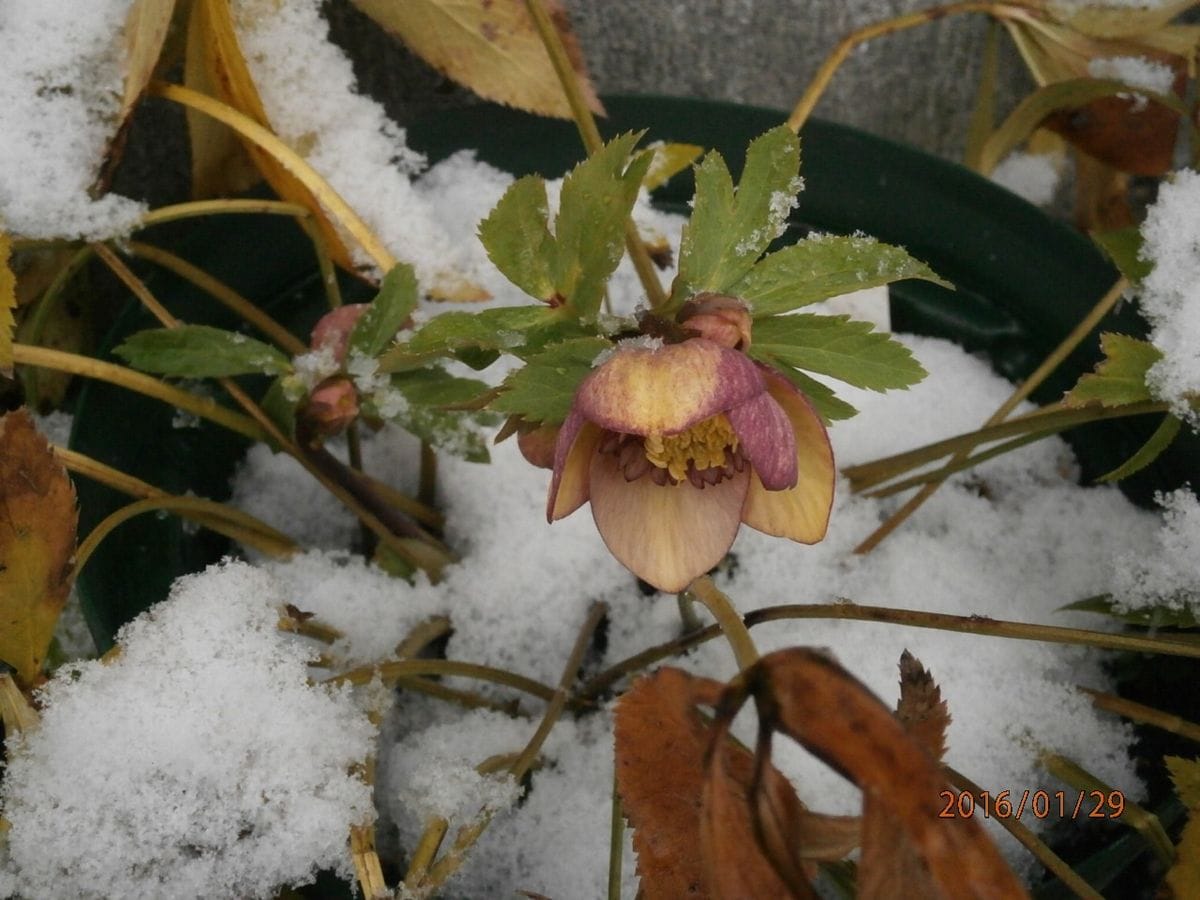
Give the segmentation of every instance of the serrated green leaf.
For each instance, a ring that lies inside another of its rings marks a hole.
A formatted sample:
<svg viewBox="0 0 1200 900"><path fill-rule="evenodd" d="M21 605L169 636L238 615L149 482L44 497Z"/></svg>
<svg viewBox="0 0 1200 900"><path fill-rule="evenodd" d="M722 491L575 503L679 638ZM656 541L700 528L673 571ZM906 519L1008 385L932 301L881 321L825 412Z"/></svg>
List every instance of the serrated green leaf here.
<svg viewBox="0 0 1200 900"><path fill-rule="evenodd" d="M390 390L364 399L363 408L365 413L394 422L422 439L452 454L474 462L488 462L487 438L480 430L481 425L494 423L492 416L446 409L478 397L490 389L483 382L454 376L435 366L424 368L391 376Z"/></svg>
<svg viewBox="0 0 1200 900"><path fill-rule="evenodd" d="M1181 429L1181 420L1172 415L1168 414L1144 445L1120 466L1097 479L1101 482L1115 482L1128 477L1149 465L1168 448Z"/></svg>
<svg viewBox="0 0 1200 900"><path fill-rule="evenodd" d="M421 366L425 361L438 356L456 355L466 350L510 351L521 346L532 329L551 328L562 319L555 312L544 306L519 306L487 309L479 312L447 312L432 318L407 340L388 351L380 358L380 371L396 372Z"/></svg>
<svg viewBox="0 0 1200 900"><path fill-rule="evenodd" d="M417 305L418 291L416 276L411 266L405 263L398 263L384 277L377 295L356 323L350 334L348 346L350 351L371 358L376 357L390 345Z"/></svg>
<svg viewBox="0 0 1200 900"><path fill-rule="evenodd" d="M1147 372L1162 356L1161 352L1149 342L1124 335L1109 332L1101 335L1101 348L1106 357L1096 367L1095 372L1082 375L1075 387L1064 396L1063 403L1071 408L1097 403L1107 407L1123 405L1153 399L1145 380Z"/></svg>
<svg viewBox="0 0 1200 900"><path fill-rule="evenodd" d="M1110 259L1123 276L1133 284L1137 284L1149 274L1153 267L1152 263L1140 256L1143 240L1139 226L1128 227L1102 232L1092 232L1091 237Z"/></svg>
<svg viewBox="0 0 1200 900"><path fill-rule="evenodd" d="M690 295L702 291L724 292L746 274L772 241L781 234L802 184L798 177L800 158L799 140L789 128L780 125L757 138L749 146L741 179L735 193L729 172L721 155L715 151L709 152L696 170L696 190L692 213L681 240L679 272L672 290L672 304L680 304Z"/></svg>
<svg viewBox="0 0 1200 900"><path fill-rule="evenodd" d="M703 153L703 147L691 144L670 142L660 142L649 146L653 153L653 157L643 179L643 186L648 190L653 190L667 182L670 178L687 168Z"/></svg>
<svg viewBox="0 0 1200 900"><path fill-rule="evenodd" d="M785 365L834 377L857 387L880 391L896 388L906 388L922 380L927 373L906 347L892 339L891 334L873 331L871 323L852 320L847 316L826 316L807 314L795 314L758 319L754 324L750 355L767 354Z"/></svg>
<svg viewBox="0 0 1200 900"><path fill-rule="evenodd" d="M277 376L291 370L290 360L274 347L241 334L201 325L184 325L173 328L152 329L136 333L115 349L115 353L137 369L166 376L199 378L232 376L257 373Z"/></svg>
<svg viewBox="0 0 1200 900"><path fill-rule="evenodd" d="M512 184L489 214L479 225L479 236L492 262L512 283L531 296L548 303L555 295L554 269L555 261L554 239L549 232L547 199L544 181L539 176L522 177Z"/></svg>
<svg viewBox="0 0 1200 900"><path fill-rule="evenodd" d="M630 161L628 156L644 132L633 132L617 137L573 169L564 179L555 223L554 284L556 291L581 319L592 319L599 310L607 280L619 263L624 251L625 227L652 155L644 152Z"/></svg>
<svg viewBox="0 0 1200 900"><path fill-rule="evenodd" d="M488 407L503 413L520 415L529 423L559 424L568 416L578 385L592 370L596 359L603 351L612 347L611 341L596 337L586 337L560 342L546 347L543 351L529 359L525 366L511 373L502 384L503 392Z"/></svg>
<svg viewBox="0 0 1200 900"><path fill-rule="evenodd" d="M858 414L857 409L837 396L832 388L793 367L782 363L772 355L762 351L752 345L749 355L758 360L785 378L804 394L827 426L833 421L849 419Z"/></svg>
<svg viewBox="0 0 1200 900"><path fill-rule="evenodd" d="M1186 607L1161 605L1131 609L1119 609L1111 595L1105 594L1082 600L1063 606L1061 610L1090 612L1107 616L1129 624L1151 628L1174 627L1186 629L1200 627L1200 622L1190 608Z"/></svg>
<svg viewBox="0 0 1200 900"><path fill-rule="evenodd" d="M765 257L727 291L746 301L755 317L788 312L806 305L846 293L911 278L927 280L949 288L953 286L937 276L927 265L912 257L902 248L886 244L865 236L814 235Z"/></svg>

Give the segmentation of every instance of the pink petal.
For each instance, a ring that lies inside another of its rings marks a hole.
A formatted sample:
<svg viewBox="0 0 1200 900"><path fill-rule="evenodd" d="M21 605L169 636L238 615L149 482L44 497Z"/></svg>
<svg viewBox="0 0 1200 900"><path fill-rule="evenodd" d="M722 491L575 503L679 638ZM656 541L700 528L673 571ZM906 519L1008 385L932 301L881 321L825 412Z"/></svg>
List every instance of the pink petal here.
<svg viewBox="0 0 1200 900"><path fill-rule="evenodd" d="M547 520L551 522L567 516L588 500L588 469L591 457L595 455L602 432L597 426L587 422L579 412L572 410L559 432L554 451L554 470L547 505Z"/></svg>
<svg viewBox="0 0 1200 900"><path fill-rule="evenodd" d="M825 428L820 418L800 392L780 376L768 372L766 376L768 393L782 408L789 419L795 438L797 469L797 482L793 488L776 491L768 490L758 475L752 472L742 520L751 527L767 534L784 537L803 543L815 543L824 538L833 501L835 475L832 451Z"/></svg>
<svg viewBox="0 0 1200 900"><path fill-rule="evenodd" d="M590 466L591 507L597 528L613 556L639 577L663 591L678 592L721 561L736 536L749 482L748 469L716 485L698 489L688 484L658 486L647 476L628 483L613 454L594 454Z"/></svg>
<svg viewBox="0 0 1200 900"><path fill-rule="evenodd" d="M782 407L767 392L730 410L726 414L752 467L765 488L776 491L794 487L797 482L796 438L790 420Z"/></svg>
<svg viewBox="0 0 1200 900"><path fill-rule="evenodd" d="M763 377L754 363L743 354L702 338L694 338L680 343L651 348L643 346L621 346L582 382L576 395L575 406L590 420L609 430L640 435L677 433L704 419L750 400L764 391Z"/></svg>

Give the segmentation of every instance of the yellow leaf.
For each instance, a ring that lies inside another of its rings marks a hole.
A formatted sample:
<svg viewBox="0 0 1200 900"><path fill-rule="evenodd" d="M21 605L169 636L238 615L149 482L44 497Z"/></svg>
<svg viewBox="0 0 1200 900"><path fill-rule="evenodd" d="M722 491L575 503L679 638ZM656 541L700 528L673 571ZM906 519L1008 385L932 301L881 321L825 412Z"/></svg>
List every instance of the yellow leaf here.
<svg viewBox="0 0 1200 900"><path fill-rule="evenodd" d="M1100 5L1079 7L1072 3L1059 8L1059 4L1051 4L1049 10L1058 19L1081 33L1094 37L1108 38L1138 37L1160 30L1175 17L1187 9L1197 4L1197 0L1171 0L1141 8L1127 6L1119 8Z"/></svg>
<svg viewBox="0 0 1200 900"><path fill-rule="evenodd" d="M1194 760L1189 760L1179 757L1166 757L1165 761L1177 794L1185 806L1194 811L1200 810L1200 759Z"/></svg>
<svg viewBox="0 0 1200 900"><path fill-rule="evenodd" d="M33 685L38 679L56 624L70 589L77 520L74 489L63 466L58 462L45 439L37 431L29 414L21 408L0 418L0 459L5 460L0 475L0 659L12 666L25 686Z"/></svg>
<svg viewBox="0 0 1200 900"><path fill-rule="evenodd" d="M10 266L11 248L11 239L5 232L0 232L0 375L11 378L13 374L13 353L12 344L15 321L14 311L17 305L16 280Z"/></svg>
<svg viewBox="0 0 1200 900"><path fill-rule="evenodd" d="M570 118L570 108L523 0L353 0L356 6L436 68L484 98L543 115ZM559 0L546 0L547 8L563 40L589 106L596 112L604 112L586 71L579 49Z"/></svg>
<svg viewBox="0 0 1200 900"><path fill-rule="evenodd" d="M124 122L142 94L154 73L171 22L176 0L134 0L127 15L124 32L125 54L125 75L120 120Z"/></svg>
<svg viewBox="0 0 1200 900"><path fill-rule="evenodd" d="M10 674L6 673L0 676L0 721L3 725L6 733L22 732L33 728L39 723L39 716L15 682Z"/></svg>
<svg viewBox="0 0 1200 900"><path fill-rule="evenodd" d="M223 124L204 114L189 108L185 110L191 154L191 192L193 199L204 199L242 193L262 178L236 133ZM187 30L184 69L184 85L207 95L218 97L219 93L211 75L206 44L209 34L204 19L203 2L192 5Z"/></svg>
<svg viewBox="0 0 1200 900"><path fill-rule="evenodd" d="M648 190L653 190L663 184L676 174L691 165L704 151L703 147L691 144L658 142L649 148L654 154L641 183Z"/></svg>
<svg viewBox="0 0 1200 900"><path fill-rule="evenodd" d="M1192 898L1200 896L1200 760L1189 760L1178 757L1167 757L1165 761L1180 800L1189 808L1189 818L1176 849L1176 861L1164 878L1170 887L1175 898Z"/></svg>

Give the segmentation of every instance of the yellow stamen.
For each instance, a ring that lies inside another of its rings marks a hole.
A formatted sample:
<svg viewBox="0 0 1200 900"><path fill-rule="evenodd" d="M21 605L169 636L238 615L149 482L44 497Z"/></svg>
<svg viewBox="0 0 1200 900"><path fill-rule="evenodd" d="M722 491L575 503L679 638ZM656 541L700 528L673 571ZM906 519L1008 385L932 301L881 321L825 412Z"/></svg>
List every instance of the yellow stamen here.
<svg viewBox="0 0 1200 900"><path fill-rule="evenodd" d="M726 465L727 451L737 451L738 439L727 418L722 413L700 422L680 433L671 435L650 434L644 438L644 451L647 458L654 466L666 470L677 483L686 479L689 463L699 470Z"/></svg>

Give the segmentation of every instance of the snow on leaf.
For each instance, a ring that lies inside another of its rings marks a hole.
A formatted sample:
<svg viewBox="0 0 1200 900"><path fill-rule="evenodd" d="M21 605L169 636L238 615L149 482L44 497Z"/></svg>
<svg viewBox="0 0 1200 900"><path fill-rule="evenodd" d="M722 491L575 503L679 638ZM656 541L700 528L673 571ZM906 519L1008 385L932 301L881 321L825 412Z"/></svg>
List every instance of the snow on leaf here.
<svg viewBox="0 0 1200 900"><path fill-rule="evenodd" d="M538 114L570 119L571 111L547 53L523 0L498 0L464 3L459 0L353 0L355 5L437 69L485 98ZM601 114L604 110L589 80L580 50L560 2L549 0L546 7L567 49L576 77L592 110Z"/></svg>
<svg viewBox="0 0 1200 900"><path fill-rule="evenodd" d="M916 738L935 760L941 760L946 752L946 734L951 718L939 687L918 659L905 650L900 659L900 696L896 711L896 716L909 734Z"/></svg>
<svg viewBox="0 0 1200 900"><path fill-rule="evenodd" d="M672 288L672 302L676 306L698 291L729 292L730 287L746 274L772 241L782 233L802 183L798 176L800 161L800 141L788 128L781 126L762 134L750 144L739 184L735 192L729 171L721 155L713 150L696 168L696 189L692 213L683 235L680 250L679 273Z"/></svg>
<svg viewBox="0 0 1200 900"><path fill-rule="evenodd" d="M139 332L126 339L113 352L140 370L168 376L195 378L232 376L255 373L277 375L289 372L292 367L288 358L272 346L238 333L201 325L182 325L177 327L152 329Z"/></svg>
<svg viewBox="0 0 1200 900"><path fill-rule="evenodd" d="M870 323L853 320L846 316L828 316L808 314L796 314L758 319L754 325L754 341L749 351L752 356L767 355L790 366L831 376L855 386L878 391L908 387L922 380L927 373L906 347L896 341L887 333L874 331Z"/></svg>
<svg viewBox="0 0 1200 900"><path fill-rule="evenodd" d="M948 288L953 287L934 273L928 266L912 257L905 250L862 236L815 235L765 257L727 291L746 301L756 317L788 312L806 305L850 292L912 278L928 280Z"/></svg>
<svg viewBox="0 0 1200 900"><path fill-rule="evenodd" d="M1123 405L1153 399L1146 382L1147 372L1163 355L1152 343L1116 333L1109 332L1101 335L1100 343L1106 358L1096 366L1095 372L1082 375L1076 385L1065 395L1063 402L1068 406L1077 407L1096 402L1107 407Z"/></svg>
<svg viewBox="0 0 1200 900"><path fill-rule="evenodd" d="M398 332L408 320L418 301L418 287L412 267L404 263L399 263L384 277L377 295L354 325L349 338L349 350L371 358L376 357L390 345Z"/></svg>
<svg viewBox="0 0 1200 900"><path fill-rule="evenodd" d="M13 667L24 685L33 685L38 679L59 615L65 605L72 577L72 557L75 549L77 517L74 489L65 471L25 410L20 409L0 417L0 512L0 625L0 659Z"/></svg>
<svg viewBox="0 0 1200 900"><path fill-rule="evenodd" d="M9 378L13 377L13 334L15 327L14 312L17 306L16 279L11 268L11 239L7 233L0 231L0 375Z"/></svg>
<svg viewBox="0 0 1200 900"><path fill-rule="evenodd" d="M389 379L388 386L365 397L364 409L385 419L395 422L432 445L472 462L488 462L487 438L479 431L479 424L490 424L492 417L445 408L472 401L485 393L489 387L482 382L452 376L439 367L432 366L394 375Z"/></svg>

